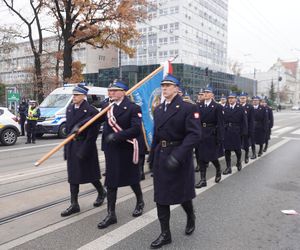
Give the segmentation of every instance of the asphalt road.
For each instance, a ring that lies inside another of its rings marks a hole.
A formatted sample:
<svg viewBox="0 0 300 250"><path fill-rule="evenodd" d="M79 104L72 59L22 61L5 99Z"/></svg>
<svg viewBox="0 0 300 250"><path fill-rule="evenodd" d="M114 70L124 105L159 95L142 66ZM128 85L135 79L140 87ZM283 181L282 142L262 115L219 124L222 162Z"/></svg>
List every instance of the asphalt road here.
<svg viewBox="0 0 300 250"><path fill-rule="evenodd" d="M220 184L214 184L214 167L209 167L210 182L207 188L197 189L197 196L194 200L197 221L195 233L190 236L185 236L184 231L186 220L185 214L180 206L172 206L171 219L172 243L162 249L205 249L209 250L220 249L300 249L300 215L285 215L280 211L286 209L294 209L300 213L300 170L298 161L300 150L300 112L281 112L275 114L275 124L269 149L263 156L246 164L241 172L236 172L236 167L233 174L223 178ZM104 230L97 230L97 223L106 216L106 204L97 209L91 208L95 195L80 198L81 213L66 219L60 218L60 211L67 206L67 202L21 218L1 226L0 249L131 249L149 249L150 244L158 235L160 231L159 224L156 218L156 211L153 199L152 178L148 174L146 180L142 182L143 189L146 206L144 215L135 219L130 215L135 205L135 197L129 188L121 188L118 194L117 214L119 223ZM37 160L37 156L52 147L45 144L59 143L57 139L51 138L37 143L46 146L30 149L32 156L24 156L29 149L20 149L16 151L6 151L4 150L25 147L21 144L10 147L0 147L0 194L14 190L12 180L21 185L30 186L28 178L19 173L33 173L32 178L39 176L35 171L29 163ZM44 168L52 173L59 164L63 164L59 155ZM62 195L68 195L68 187L63 182L58 189L65 189ZM0 198L0 216L5 207L4 198ZM22 198L21 194L15 201L15 206L19 205ZM49 181L45 171L41 182ZM50 190L46 200L53 196ZM23 157L26 162L25 166L21 165ZM51 174L49 178L53 179L55 174ZM63 177L63 171L57 175ZM195 173L198 181L200 175ZM224 160L221 167L225 168ZM12 206L15 199L11 199ZM13 211L13 205L9 210Z"/></svg>

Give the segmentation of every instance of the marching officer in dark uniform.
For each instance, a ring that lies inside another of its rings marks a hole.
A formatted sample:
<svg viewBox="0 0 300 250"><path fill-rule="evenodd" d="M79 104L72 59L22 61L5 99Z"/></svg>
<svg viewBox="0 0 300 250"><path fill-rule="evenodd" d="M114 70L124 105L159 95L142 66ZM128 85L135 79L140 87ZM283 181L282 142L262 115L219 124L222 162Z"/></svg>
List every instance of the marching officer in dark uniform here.
<svg viewBox="0 0 300 250"><path fill-rule="evenodd" d="M27 122L27 142L25 142L25 144L29 144L31 143L35 144L36 136L36 131L37 121L40 116L40 109L39 109L36 101L34 100L30 100L29 102L29 106L27 112L27 118L26 116Z"/></svg>
<svg viewBox="0 0 300 250"><path fill-rule="evenodd" d="M151 147L151 159L149 163L153 165L154 191L154 201L156 201L158 218L161 226L161 233L157 239L151 243L151 248L156 249L172 242L169 224L170 216L170 205L177 204L181 204L187 215L187 222L185 230L185 234L189 235L192 234L195 228L195 216L193 208L192 200L195 196L194 182L195 182L194 174L193 153L193 149L201 138L201 132L200 115L195 104L184 102L177 92L177 88L180 84L179 80L170 74L165 77L161 83L162 91L165 101L154 110L154 132L153 141Z"/></svg>
<svg viewBox="0 0 300 250"><path fill-rule="evenodd" d="M103 229L109 226L109 225L117 223L117 219L115 211L115 207L117 196L117 188L130 185L136 196L137 201L136 206L132 214L133 218L142 215L144 206L143 196L140 184L140 171L138 166L139 156L139 151L137 138L141 135L141 122L142 114L139 106L132 102L125 95L125 93L128 89L128 85L120 81L115 81L109 88L111 98L115 103L107 113L107 116L101 118L101 121L105 121L103 132L103 138L105 145L104 149L106 165L106 174L105 185L107 188L107 205L108 215L98 225L98 229Z"/></svg>
<svg viewBox="0 0 300 250"><path fill-rule="evenodd" d="M265 142L267 132L268 128L268 114L263 106L259 104L260 102L260 98L259 96L255 96L251 99L253 99L254 115L254 128L255 144L259 144L259 148L258 157L260 157L263 153L263 145Z"/></svg>
<svg viewBox="0 0 300 250"><path fill-rule="evenodd" d="M271 135L271 131L274 123L274 119L272 107L271 109L267 104L266 100L264 99L261 100L261 105L265 107L267 113L268 119L268 126L266 135L265 144L263 151L264 152L266 152L268 147L268 143L270 139Z"/></svg>
<svg viewBox="0 0 300 250"><path fill-rule="evenodd" d="M244 135L242 144L245 151L245 163L247 164L249 161L249 148L252 142L254 142L254 109L252 105L248 103L247 102L248 93L242 92L239 97L240 104L243 108L245 112L247 117L248 127L248 131L247 135Z"/></svg>
<svg viewBox="0 0 300 250"><path fill-rule="evenodd" d="M67 161L68 181L70 185L71 201L71 206L61 213L62 217L68 216L75 213L80 212L80 207L78 202L79 184L92 183L98 192L97 198L93 205L97 207L101 205L105 199L106 193L100 181L100 169L96 142L99 131L99 123L94 123L74 138L75 139L65 146L64 156ZM73 89L73 103L67 107L66 116L66 131L68 134L77 133L79 127L85 123L89 119L98 113L98 110L94 107L88 104L86 97L88 90L85 86L79 85Z"/></svg>
<svg viewBox="0 0 300 250"><path fill-rule="evenodd" d="M220 100L220 102L219 102L222 107L225 107L227 102L227 100L225 96L223 95L225 94L222 94Z"/></svg>
<svg viewBox="0 0 300 250"><path fill-rule="evenodd" d="M21 136L25 136L25 123L28 109L28 105L25 99L26 98L22 98L22 100L19 106L18 113L19 111L20 118L21 132Z"/></svg>
<svg viewBox="0 0 300 250"><path fill-rule="evenodd" d="M228 97L228 104L224 107L223 111L224 127L225 130L224 135L224 143L226 166L227 166L223 174L226 175L232 173L231 164L231 151L235 152L237 159L237 163L236 165L239 172L242 168L241 158L242 152L241 153L242 141L242 136L247 135L248 131L247 117L243 108L237 102L236 93L231 93Z"/></svg>
<svg viewBox="0 0 300 250"><path fill-rule="evenodd" d="M194 150L195 152L195 156L197 164L195 168L195 172L200 172L200 163L199 161L200 157L199 152L200 154L199 149L198 145L197 145ZM196 104L198 104L202 102L203 100L204 102L204 92L202 88L199 91L198 95L197 96Z"/></svg>
<svg viewBox="0 0 300 250"><path fill-rule="evenodd" d="M221 179L221 167L218 158L224 155L222 146L224 133L223 134L224 129L222 109L221 105L217 103L213 100L213 92L212 88L208 86L204 90L204 100L198 104L201 119L202 131L202 138L198 147L199 153L200 172L201 180L197 183L195 187L199 188L207 186L206 179L206 170L210 161L215 165L216 171L215 182L218 183Z"/></svg>

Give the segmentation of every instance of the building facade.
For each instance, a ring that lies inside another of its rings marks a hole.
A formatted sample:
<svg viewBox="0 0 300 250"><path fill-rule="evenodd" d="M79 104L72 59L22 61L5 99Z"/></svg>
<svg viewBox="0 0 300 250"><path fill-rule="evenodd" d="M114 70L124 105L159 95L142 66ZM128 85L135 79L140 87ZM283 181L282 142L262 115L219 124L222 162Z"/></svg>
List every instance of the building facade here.
<svg viewBox="0 0 300 250"><path fill-rule="evenodd" d="M34 76L33 72L34 68L34 57L29 42L17 43L19 44L8 53L0 49L0 82L9 87L16 87L21 96L29 97L32 93L32 88L34 80ZM116 48L96 49L89 45L84 44L75 47L73 51L73 61L80 61L83 67L83 74L89 74L98 73L99 69L111 67L116 67L118 64L118 52ZM58 43L58 37L46 37L43 42L43 48L44 52L41 58L43 70L43 79L45 87L44 90L46 94L52 91L55 86L52 84L55 77L55 68L57 59ZM62 77L63 63L61 60L59 68L60 84L62 84L61 75Z"/></svg>
<svg viewBox="0 0 300 250"><path fill-rule="evenodd" d="M270 68L270 69L264 72L256 72L255 77L257 81L257 94L263 98L270 98L271 85L273 85L274 93L276 97L274 101L288 107L294 105L300 105L300 72L299 61L286 61L279 58ZM245 73L245 77L254 78L250 75Z"/></svg>
<svg viewBox="0 0 300 250"><path fill-rule="evenodd" d="M181 63L210 69L217 71L225 72L227 61L227 32L228 0L190 0L186 1L178 0L152 0L148 8L148 20L144 23L138 23L137 26L141 36L138 42L131 41L131 46L136 47L136 56L130 59L126 54L122 55L122 65L148 65L159 64L164 61L177 55L176 63Z"/></svg>
<svg viewBox="0 0 300 250"><path fill-rule="evenodd" d="M222 72L209 70L199 67L191 65L178 63L173 63L173 74L180 79L183 85L184 91L194 99L196 99L197 93L203 88L208 85L212 86L216 99L219 99L221 95L227 96L232 89L237 89L248 92L251 96L255 93L256 87L256 81L251 79ZM139 65L141 66L132 65L122 66L123 80L132 86L144 78L160 66L158 64L151 65ZM107 87L111 82L119 76L119 68L109 68L100 70L99 69L98 78L95 82L97 86ZM87 77L86 81L88 81Z"/></svg>

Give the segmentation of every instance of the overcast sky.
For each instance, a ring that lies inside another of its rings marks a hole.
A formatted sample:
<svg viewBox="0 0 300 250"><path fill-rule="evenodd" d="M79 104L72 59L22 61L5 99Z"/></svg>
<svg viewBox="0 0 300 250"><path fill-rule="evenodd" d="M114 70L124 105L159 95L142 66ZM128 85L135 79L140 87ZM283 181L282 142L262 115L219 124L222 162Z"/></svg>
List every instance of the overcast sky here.
<svg viewBox="0 0 300 250"><path fill-rule="evenodd" d="M243 66L243 72L248 73L253 71L255 67L258 70L266 70L272 66L276 61L278 57L285 60L295 60L300 57L300 0L228 0L229 5L228 16L228 59L240 62ZM0 0L0 25L4 25L8 23L13 23L18 19L10 17ZM17 0L16 2L23 7L26 5L24 0ZM47 21L46 17L43 21Z"/></svg>
<svg viewBox="0 0 300 250"><path fill-rule="evenodd" d="M278 57L284 60L297 60L300 56L300 0L229 0L228 20L228 58L238 61L244 65L244 72L248 73L255 68L259 70L265 70L272 66L276 61Z"/></svg>

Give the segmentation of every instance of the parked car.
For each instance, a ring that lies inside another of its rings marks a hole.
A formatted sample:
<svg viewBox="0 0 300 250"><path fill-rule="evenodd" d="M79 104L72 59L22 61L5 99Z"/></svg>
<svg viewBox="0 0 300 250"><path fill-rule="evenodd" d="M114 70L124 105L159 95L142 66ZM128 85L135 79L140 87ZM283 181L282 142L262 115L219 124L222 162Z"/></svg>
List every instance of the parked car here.
<svg viewBox="0 0 300 250"><path fill-rule="evenodd" d="M300 107L298 106L294 106L290 109L293 110L300 110Z"/></svg>
<svg viewBox="0 0 300 250"><path fill-rule="evenodd" d="M18 122L18 118L7 109L9 108L1 107L0 108L0 142L4 145L10 146L15 144L17 140L17 137L20 136L20 125Z"/></svg>

